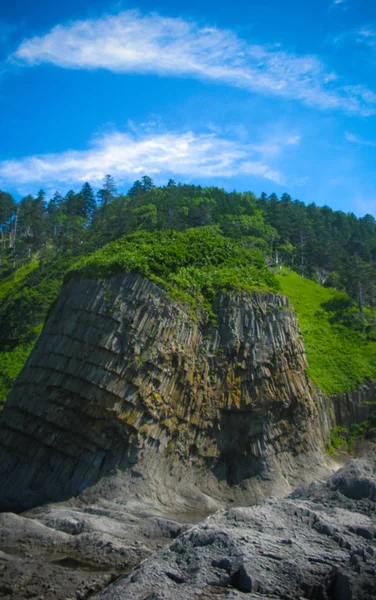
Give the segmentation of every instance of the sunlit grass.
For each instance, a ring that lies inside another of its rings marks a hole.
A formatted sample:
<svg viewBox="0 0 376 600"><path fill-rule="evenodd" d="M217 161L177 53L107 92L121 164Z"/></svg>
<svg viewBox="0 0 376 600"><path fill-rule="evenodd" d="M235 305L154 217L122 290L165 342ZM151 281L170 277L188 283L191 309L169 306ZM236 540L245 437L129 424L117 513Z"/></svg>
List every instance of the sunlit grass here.
<svg viewBox="0 0 376 600"><path fill-rule="evenodd" d="M350 324L344 325L341 321L341 309L333 310L333 305L351 304L346 295L329 288L325 288L310 280L300 277L297 273L285 270L278 278L283 293L288 296L297 313L298 318L305 345L309 365L308 372L310 377L324 392L333 394L352 390L364 381L376 378L376 342L371 340L364 331L359 330ZM355 315L356 307L351 307L343 310L343 315Z"/></svg>
<svg viewBox="0 0 376 600"><path fill-rule="evenodd" d="M16 285L22 282L25 277L35 269L38 267L39 262L38 260L34 260L22 267L21 267L0 282L0 303L10 290Z"/></svg>

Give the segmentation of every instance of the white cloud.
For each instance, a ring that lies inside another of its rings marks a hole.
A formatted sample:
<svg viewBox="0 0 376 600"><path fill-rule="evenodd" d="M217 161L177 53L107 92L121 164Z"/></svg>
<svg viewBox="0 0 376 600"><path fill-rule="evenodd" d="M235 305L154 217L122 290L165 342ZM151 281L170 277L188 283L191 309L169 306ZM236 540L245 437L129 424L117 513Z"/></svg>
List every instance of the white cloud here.
<svg viewBox="0 0 376 600"><path fill-rule="evenodd" d="M348 142L363 146L376 147L376 142L368 140L366 140L355 135L347 132L345 134L345 138Z"/></svg>
<svg viewBox="0 0 376 600"><path fill-rule="evenodd" d="M201 177L201 178L232 177L237 175L256 176L283 184L285 179L282 173L262 160L258 149L242 142L217 136L213 134L178 133L168 133L156 135L144 134L137 136L133 133L113 132L96 139L89 149L85 151L70 150L58 153L27 157L19 160L8 160L0 162L0 182L10 183L22 190L25 184L42 183L45 188L57 184L70 185L88 181L95 186L101 184L106 173L111 173L119 184L133 181L146 173L158 181L164 181L170 176L182 176L186 179ZM283 143L289 145L298 143L298 135Z"/></svg>
<svg viewBox="0 0 376 600"><path fill-rule="evenodd" d="M362 28L358 29L350 34L355 40L358 44L365 46L373 50L376 50L376 30L374 26L368 26L363 26Z"/></svg>
<svg viewBox="0 0 376 600"><path fill-rule="evenodd" d="M353 134L346 132L345 135L345 139L350 142L353 143L357 143L357 137Z"/></svg>
<svg viewBox="0 0 376 600"><path fill-rule="evenodd" d="M142 16L138 11L126 11L115 16L111 15L96 19L77 21L67 25L58 25L45 35L33 37L24 41L9 60L30 66L48 63L66 68L81 69L106 69L114 72L168 75L195 78L214 81L264 94L299 100L307 105L322 109L338 109L347 112L368 115L376 113L376 99L358 93L358 86L343 87L335 74L329 71L317 57L309 55L300 56L280 49L279 45L262 46L248 43L237 36L234 32L214 27L201 27L196 23L177 18L165 18L156 14Z"/></svg>

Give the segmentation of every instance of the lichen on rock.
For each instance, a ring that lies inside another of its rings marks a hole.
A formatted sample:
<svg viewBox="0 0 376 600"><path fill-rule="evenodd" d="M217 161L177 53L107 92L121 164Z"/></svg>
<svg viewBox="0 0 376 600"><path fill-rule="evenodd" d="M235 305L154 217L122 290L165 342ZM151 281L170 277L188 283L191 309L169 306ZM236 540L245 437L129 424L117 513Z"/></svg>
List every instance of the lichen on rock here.
<svg viewBox="0 0 376 600"><path fill-rule="evenodd" d="M304 478L305 465L320 467L320 441L315 430L317 413L306 371L306 359L296 317L286 298L279 294L256 292L223 293L217 297L215 308L218 319L216 326L204 318L194 318L182 305L171 299L162 287L137 275L114 275L103 281L75 277L66 283L46 322L42 335L11 393L0 419L0 507L4 510L18 510L74 496L115 473L118 484L100 492L129 495L142 487L168 503L173 495L180 497L183 505L200 506L237 499L257 500L267 493L288 491L289 483ZM134 472L140 473L135 484Z"/></svg>

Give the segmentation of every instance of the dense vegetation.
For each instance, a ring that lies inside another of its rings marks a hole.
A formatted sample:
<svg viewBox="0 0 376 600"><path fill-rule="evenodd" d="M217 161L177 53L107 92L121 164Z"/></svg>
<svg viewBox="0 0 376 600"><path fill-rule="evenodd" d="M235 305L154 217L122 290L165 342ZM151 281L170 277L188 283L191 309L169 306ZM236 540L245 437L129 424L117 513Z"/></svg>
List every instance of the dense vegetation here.
<svg viewBox="0 0 376 600"><path fill-rule="evenodd" d="M64 197L57 192L48 202L42 189L36 197L28 195L17 204L9 194L0 191L0 399L5 397L39 334L41 325L49 308L56 297L64 275L73 276L78 270L89 275L101 276L120 271L136 271L159 282L172 294L193 308L204 307L213 319L212 303L218 290L237 289L280 289L289 296L298 313L305 340L312 379L325 391L334 392L352 388L357 383L376 376L375 319L372 312L376 305L376 220L370 215L361 218L325 207L307 206L285 194L280 199L274 194L258 198L251 193L228 193L221 189L177 184L170 180L166 186L156 188L148 176L136 182L126 195L118 194L112 176L106 176L103 187L96 195L87 182L78 193L70 191Z"/></svg>
<svg viewBox="0 0 376 600"><path fill-rule="evenodd" d="M170 180L167 186L156 188L148 176L136 182L126 195L118 194L112 178L107 175L102 189L96 195L87 182L77 194L70 190L63 198L57 191L48 202L42 189L36 197L28 195L17 204L9 194L0 191L0 274L5 275L26 264L35 256L47 261L58 254L86 255L112 241L136 231L171 230L183 231L189 228L218 224L225 235L236 238L247 236L248 244L261 249L271 262L288 266L303 276L314 280L321 284L346 292L362 305L376 304L376 222L373 216L367 215L359 219L352 215L311 204L307 206L284 193L280 199L274 194L257 198L251 193L226 193L223 189L177 184Z"/></svg>
<svg viewBox="0 0 376 600"><path fill-rule="evenodd" d="M81 259L71 270L68 276L73 276L76 272L91 277L105 277L120 272L136 272L163 285L176 297L195 309L202 307L215 319L212 304L219 291L263 289L279 290L278 280L266 266L262 252L257 249L247 247L246 240L242 239L238 242L223 235L218 226L207 226L179 232L173 230L158 232L138 232L111 243L87 258Z"/></svg>
<svg viewBox="0 0 376 600"><path fill-rule="evenodd" d="M330 288L326 288L293 272L286 269L278 277L282 292L289 298L297 313L304 340L309 365L308 373L312 380L325 392L334 394L351 390L363 381L373 379L376 375L376 337L375 320L367 310L360 316L358 308L348 295Z"/></svg>

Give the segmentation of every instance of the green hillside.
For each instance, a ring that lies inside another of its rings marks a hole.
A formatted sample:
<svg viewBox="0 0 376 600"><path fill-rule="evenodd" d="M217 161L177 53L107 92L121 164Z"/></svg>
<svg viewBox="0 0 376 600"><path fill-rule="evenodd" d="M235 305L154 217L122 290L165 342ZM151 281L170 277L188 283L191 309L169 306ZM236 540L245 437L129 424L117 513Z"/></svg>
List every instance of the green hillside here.
<svg viewBox="0 0 376 600"><path fill-rule="evenodd" d="M24 267L22 267L0 282L0 409L10 391L15 380L22 369L41 332L45 318L52 304L58 296L63 278L73 259L67 256L55 259L43 264L33 261Z"/></svg>
<svg viewBox="0 0 376 600"><path fill-rule="evenodd" d="M205 309L213 323L216 318L213 302L218 292L224 290L262 290L281 291L289 297L297 312L307 351L310 378L325 392L333 393L351 390L360 383L376 376L376 220L369 214L361 218L312 204L307 206L284 193L279 199L276 195L228 192L219 188L177 184L171 179L166 186L156 187L148 176L136 181L127 194L118 194L112 178L106 175L103 189L95 193L87 182L78 193L71 190L64 197L57 192L48 201L42 189L35 198L29 194L17 204L9 194L0 191L0 226L3 242L0 246L0 405L4 400L36 341L49 309L57 296L64 277L86 276L103 278L118 272L136 272L163 285L174 299L185 303L194 314Z"/></svg>
<svg viewBox="0 0 376 600"><path fill-rule="evenodd" d="M367 314L360 316L357 308L347 295L329 288L325 288L310 280L300 277L297 273L285 270L278 278L282 291L290 300L297 313L300 326L303 335L309 366L308 373L311 378L323 391L331 394L349 391L366 380L376 378L376 338L373 321Z"/></svg>

